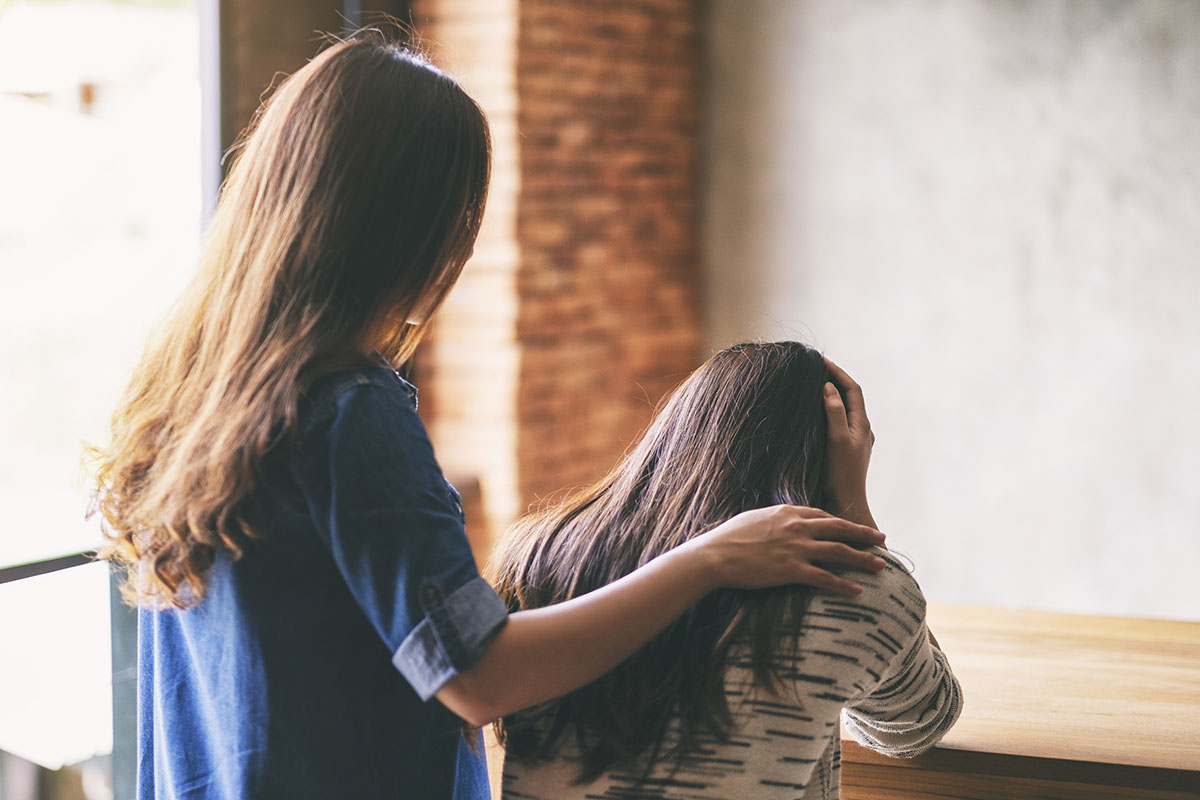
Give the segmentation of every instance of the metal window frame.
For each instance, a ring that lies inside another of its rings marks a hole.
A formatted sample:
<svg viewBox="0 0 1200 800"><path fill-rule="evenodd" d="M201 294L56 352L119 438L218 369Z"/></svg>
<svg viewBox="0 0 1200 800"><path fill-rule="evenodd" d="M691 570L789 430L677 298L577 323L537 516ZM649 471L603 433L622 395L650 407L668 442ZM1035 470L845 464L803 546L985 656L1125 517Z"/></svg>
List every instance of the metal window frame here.
<svg viewBox="0 0 1200 800"><path fill-rule="evenodd" d="M96 550L86 550L69 554L28 562L21 563L0 568L0 584L18 581L47 574L66 569L91 563L95 560Z"/></svg>

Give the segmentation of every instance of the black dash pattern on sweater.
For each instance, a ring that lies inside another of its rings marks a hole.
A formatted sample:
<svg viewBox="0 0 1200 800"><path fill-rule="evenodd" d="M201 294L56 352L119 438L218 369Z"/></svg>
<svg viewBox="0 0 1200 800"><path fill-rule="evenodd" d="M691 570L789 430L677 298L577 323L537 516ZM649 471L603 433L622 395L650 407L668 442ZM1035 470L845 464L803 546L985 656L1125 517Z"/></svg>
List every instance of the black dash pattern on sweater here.
<svg viewBox="0 0 1200 800"><path fill-rule="evenodd" d="M579 757L572 750L570 731L556 761L531 765L509 760L504 767L503 798L516 800L839 800L841 726L862 745L893 757L912 757L937 744L957 719L962 707L962 692L944 654L931 644L925 624L925 600L916 582L902 564L886 551L872 550L888 563L879 575L854 574L864 593L852 600L815 593L803 621L798 656L783 673L789 684L778 697L755 685L748 657L734 657L727 670L725 689L736 726L729 741L706 741L679 761L656 765L645 781L636 767L615 768L589 784L574 785ZM666 748L679 736L677 724L668 728Z"/></svg>

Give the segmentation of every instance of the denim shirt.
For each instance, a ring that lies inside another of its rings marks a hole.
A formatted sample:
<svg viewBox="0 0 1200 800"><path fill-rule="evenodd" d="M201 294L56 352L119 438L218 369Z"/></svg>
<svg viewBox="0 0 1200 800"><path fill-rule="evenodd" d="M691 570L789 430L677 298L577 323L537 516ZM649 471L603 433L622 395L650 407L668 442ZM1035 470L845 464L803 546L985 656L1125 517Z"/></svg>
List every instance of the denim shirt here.
<svg viewBox="0 0 1200 800"><path fill-rule="evenodd" d="M299 433L293 446L270 457L246 514L262 534L248 543L239 559L221 551L210 571L204 602L190 609L139 612L139 799L327 798L488 798L488 783L480 741L464 742L460 720L432 697L452 676L471 667L507 618L504 603L478 574L465 534L459 496L444 479L416 409L416 390L387 368L326 375L311 388L301 406Z"/></svg>

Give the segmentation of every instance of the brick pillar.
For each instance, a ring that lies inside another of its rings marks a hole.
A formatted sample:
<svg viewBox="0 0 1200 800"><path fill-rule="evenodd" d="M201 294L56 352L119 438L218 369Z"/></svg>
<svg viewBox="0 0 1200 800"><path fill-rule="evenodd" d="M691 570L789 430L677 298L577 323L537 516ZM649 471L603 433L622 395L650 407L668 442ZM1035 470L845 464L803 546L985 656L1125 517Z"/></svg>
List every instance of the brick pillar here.
<svg viewBox="0 0 1200 800"><path fill-rule="evenodd" d="M438 61L457 75L488 112L495 141L496 165L485 228L475 255L446 307L420 372L435 401L427 417L441 458L451 470L479 475L492 534L537 500L601 476L644 427L657 400L696 366L699 343L697 196L697 152L700 15L698 4L684 0L590 3L541 0L417 0L413 17Z"/></svg>
<svg viewBox="0 0 1200 800"><path fill-rule="evenodd" d="M516 398L520 352L515 335L518 299L515 287L519 261L516 225L519 177L517 140L515 68L517 41L516 0L414 0L411 17L418 22L424 46L439 65L455 75L488 114L493 146L492 176L487 211L473 257L438 316L435 331L418 356L417 375L421 389L421 411L440 459L452 482L477 479L484 515L482 527L468 519L468 532L479 557L489 548L491 537L521 511L516 454L518 433Z"/></svg>
<svg viewBox="0 0 1200 800"><path fill-rule="evenodd" d="M698 334L696 195L700 15L696 3L676 0L616 0L604 3L522 0L517 72L521 178L517 232L520 248L518 340L521 346L518 458L523 503L566 486L590 482L605 473L645 425L655 402L697 364Z"/></svg>

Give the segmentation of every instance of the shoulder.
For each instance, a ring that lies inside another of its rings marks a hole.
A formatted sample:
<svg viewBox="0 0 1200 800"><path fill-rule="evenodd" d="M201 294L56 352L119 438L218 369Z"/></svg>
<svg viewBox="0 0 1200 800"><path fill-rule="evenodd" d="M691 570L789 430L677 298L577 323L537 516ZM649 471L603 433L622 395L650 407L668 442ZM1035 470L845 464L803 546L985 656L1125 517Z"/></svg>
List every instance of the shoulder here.
<svg viewBox="0 0 1200 800"><path fill-rule="evenodd" d="M853 599L824 593L814 593L805 616L805 627L814 626L816 631L832 638L842 647L854 647L867 656L866 663L873 664L873 672L890 665L897 657L903 657L923 635L926 610L925 597L909 569L891 552L878 548L870 548L871 552L884 560L886 565L879 573L855 572L848 574L863 587L863 592Z"/></svg>
<svg viewBox="0 0 1200 800"><path fill-rule="evenodd" d="M386 368L371 368L321 376L306 392L301 404L297 443L291 459L302 485L324 486L338 476L352 476L356 492L403 497L408 493L428 490L440 495L445 484L427 433L416 411L416 389Z"/></svg>
<svg viewBox="0 0 1200 800"><path fill-rule="evenodd" d="M870 547L867 551L885 561L884 569L876 573L834 567L833 571L852 579L863 587L863 592L853 599L824 593L814 594L811 606L813 610L844 614L856 613L871 616L878 614L897 614L915 624L924 619L926 606L925 598L916 580L907 566L893 553L882 548Z"/></svg>
<svg viewBox="0 0 1200 800"><path fill-rule="evenodd" d="M894 553L880 548L871 548L871 552L885 561L885 568L875 575L868 574L856 575L856 579L865 589L856 601L879 612L898 615L909 626L919 627L924 622L926 611L926 601L922 591L911 571Z"/></svg>
<svg viewBox="0 0 1200 800"><path fill-rule="evenodd" d="M315 380L302 395L299 411L299 432L302 439L318 428L332 424L339 418L354 418L361 423L367 417L381 416L396 421L405 419L417 422L417 389L390 369L379 367L326 374Z"/></svg>

